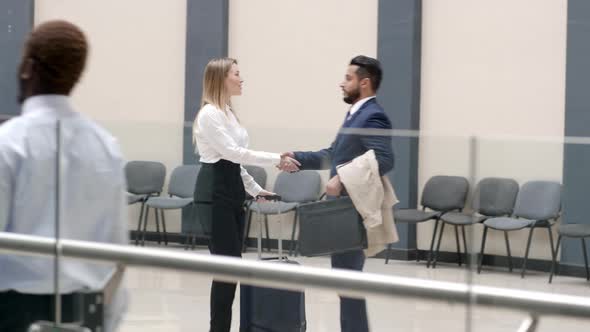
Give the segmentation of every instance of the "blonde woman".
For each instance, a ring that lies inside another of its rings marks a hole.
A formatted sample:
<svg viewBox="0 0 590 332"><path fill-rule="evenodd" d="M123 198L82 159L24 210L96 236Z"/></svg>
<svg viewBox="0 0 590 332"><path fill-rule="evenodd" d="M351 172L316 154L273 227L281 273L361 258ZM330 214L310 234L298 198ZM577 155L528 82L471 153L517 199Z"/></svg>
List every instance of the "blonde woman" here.
<svg viewBox="0 0 590 332"><path fill-rule="evenodd" d="M212 254L241 257L241 242L243 231L244 210L243 206L247 191L251 196L262 198L273 194L260 187L241 165L277 166L284 170L297 171L299 163L288 156L282 157L277 153L248 150L248 133L240 124L231 106L231 97L241 95L243 83L236 60L228 58L217 58L211 60L205 68L203 84L202 104L194 123L193 136L199 154L202 167L196 183L195 200L200 221L211 224L211 237L209 250ZM236 284L213 281L211 292L211 311L210 332L230 331L232 308Z"/></svg>

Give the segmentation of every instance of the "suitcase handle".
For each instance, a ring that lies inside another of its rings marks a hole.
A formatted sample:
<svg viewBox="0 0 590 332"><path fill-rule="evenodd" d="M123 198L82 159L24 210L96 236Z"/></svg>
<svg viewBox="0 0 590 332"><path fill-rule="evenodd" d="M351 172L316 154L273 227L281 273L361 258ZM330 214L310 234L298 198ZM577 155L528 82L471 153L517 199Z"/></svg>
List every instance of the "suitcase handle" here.
<svg viewBox="0 0 590 332"><path fill-rule="evenodd" d="M276 195L272 195L264 196L259 195L255 198L258 200L259 199L264 199L268 201L281 201L282 197L279 195L274 194Z"/></svg>

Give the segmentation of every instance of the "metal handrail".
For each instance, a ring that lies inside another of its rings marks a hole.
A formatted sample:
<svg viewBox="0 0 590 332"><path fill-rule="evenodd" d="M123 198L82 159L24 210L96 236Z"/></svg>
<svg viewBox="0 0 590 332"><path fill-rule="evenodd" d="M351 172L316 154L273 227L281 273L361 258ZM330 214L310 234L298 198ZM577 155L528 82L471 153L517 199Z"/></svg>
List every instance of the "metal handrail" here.
<svg viewBox="0 0 590 332"><path fill-rule="evenodd" d="M544 315L567 316L586 319L590 318L590 298L575 296L490 287L403 277L381 275L370 273L281 264L202 254L181 252L161 249L146 248L62 239L56 246L64 258L73 258L106 262L115 262L127 265L188 271L207 275L223 281L237 281L260 286L299 290L310 288L334 291L342 295L357 297L376 296L394 298L404 297L498 307L520 310L535 315ZM24 253L49 256L55 255L56 240L51 238L7 233L0 233L0 251L20 254Z"/></svg>

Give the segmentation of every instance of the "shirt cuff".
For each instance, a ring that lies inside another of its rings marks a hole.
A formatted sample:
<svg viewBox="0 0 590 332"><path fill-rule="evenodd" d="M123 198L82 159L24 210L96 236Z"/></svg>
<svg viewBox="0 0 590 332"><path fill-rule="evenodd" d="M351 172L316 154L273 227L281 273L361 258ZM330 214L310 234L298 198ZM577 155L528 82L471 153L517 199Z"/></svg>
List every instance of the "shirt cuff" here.
<svg viewBox="0 0 590 332"><path fill-rule="evenodd" d="M256 198L260 193L263 189L260 185L256 184L253 188L250 189L248 193L253 197Z"/></svg>

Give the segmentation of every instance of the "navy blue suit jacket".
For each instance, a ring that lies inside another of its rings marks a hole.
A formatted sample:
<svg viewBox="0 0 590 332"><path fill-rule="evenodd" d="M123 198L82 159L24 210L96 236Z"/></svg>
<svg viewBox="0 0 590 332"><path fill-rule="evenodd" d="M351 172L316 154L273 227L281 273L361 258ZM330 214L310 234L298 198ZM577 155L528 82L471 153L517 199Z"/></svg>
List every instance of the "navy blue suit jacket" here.
<svg viewBox="0 0 590 332"><path fill-rule="evenodd" d="M318 170L321 169L330 169L330 177L336 175L336 166L346 163L365 153L369 150L374 150L379 167L380 175L384 175L394 168L394 157L391 137L389 136L374 134L368 135L350 134L339 132L335 140L329 148L314 152L295 152L295 159L299 161L303 170L310 169ZM342 128L388 129L392 129L392 125L389 119L375 98L367 102L348 119L343 123Z"/></svg>

